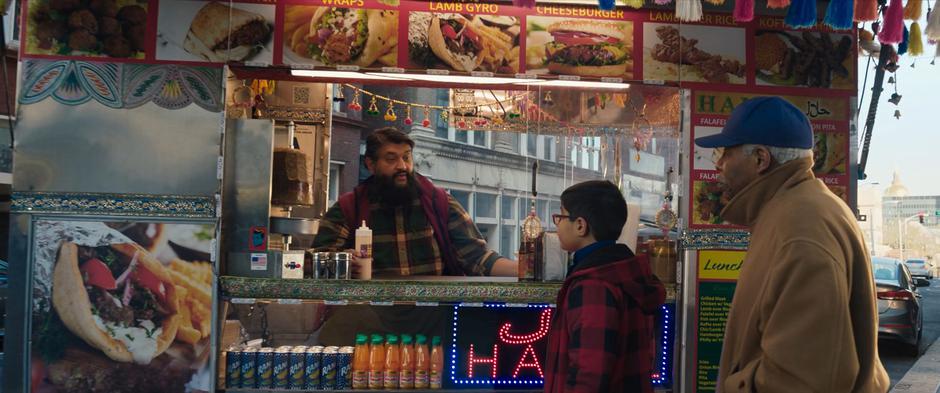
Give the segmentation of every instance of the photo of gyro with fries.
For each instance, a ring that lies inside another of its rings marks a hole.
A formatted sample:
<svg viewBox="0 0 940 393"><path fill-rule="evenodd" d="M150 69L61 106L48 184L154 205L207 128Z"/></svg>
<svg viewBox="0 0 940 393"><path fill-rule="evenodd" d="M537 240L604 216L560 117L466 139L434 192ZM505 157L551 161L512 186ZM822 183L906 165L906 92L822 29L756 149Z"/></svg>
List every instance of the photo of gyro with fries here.
<svg viewBox="0 0 940 393"><path fill-rule="evenodd" d="M334 65L355 65L361 67L397 66L398 24L398 11L391 10L327 7L300 5L287 5L285 9L283 33L284 51L283 60L284 64Z"/></svg>
<svg viewBox="0 0 940 393"><path fill-rule="evenodd" d="M492 15L443 14L422 12L411 12L409 16L409 59L416 67L429 69L440 68L466 72L477 71L486 71L501 74L513 74L519 71L519 44L520 24L518 19L510 16Z"/></svg>
<svg viewBox="0 0 940 393"><path fill-rule="evenodd" d="M33 249L35 257L33 304L32 363L34 370L34 391L181 392L185 392L187 384L194 388L209 374L208 363L211 340L212 290L215 274L209 255L215 232L215 225L151 222L43 221L35 222Z"/></svg>

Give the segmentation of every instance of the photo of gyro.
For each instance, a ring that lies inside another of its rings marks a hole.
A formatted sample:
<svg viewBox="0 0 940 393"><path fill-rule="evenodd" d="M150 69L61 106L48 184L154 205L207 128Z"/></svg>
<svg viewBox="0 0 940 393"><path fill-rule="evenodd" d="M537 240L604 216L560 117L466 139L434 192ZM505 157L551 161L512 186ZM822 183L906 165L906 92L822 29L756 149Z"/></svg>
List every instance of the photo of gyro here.
<svg viewBox="0 0 940 393"><path fill-rule="evenodd" d="M427 69L441 68L464 72L485 71L501 74L513 74L519 71L519 35L521 30L519 18L509 16L477 15L467 14L412 12L409 16L409 59L414 66Z"/></svg>

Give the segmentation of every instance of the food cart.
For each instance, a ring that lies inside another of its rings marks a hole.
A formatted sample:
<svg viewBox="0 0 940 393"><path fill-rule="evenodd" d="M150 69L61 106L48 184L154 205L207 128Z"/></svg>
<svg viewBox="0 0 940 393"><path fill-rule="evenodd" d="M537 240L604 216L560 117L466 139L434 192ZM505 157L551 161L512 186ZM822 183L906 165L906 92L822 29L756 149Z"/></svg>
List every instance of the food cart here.
<svg viewBox="0 0 940 393"><path fill-rule="evenodd" d="M716 218L722 204L711 152L692 147L692 138L717 132L734 106L752 95L782 95L805 109L817 128L818 172L836 193L853 200L854 69L854 33L815 28L789 32L778 15L759 16L752 22L735 24L726 7L710 9L699 23L680 22L670 6L600 10L593 6L547 2L528 9L503 3L390 1L230 1L75 2L50 0L24 2L11 239L11 283L10 314L26 317L8 321L4 386L7 391L249 391L318 389L325 385L292 384L293 364L287 349L354 346L357 334L439 336L444 351L443 390L541 389L546 327L568 260L550 235L561 190L582 180L609 179L623 189L631 213L621 241L652 257L654 271L667 283L667 302L655 319L653 386L664 391L707 391L713 389L724 319L747 235ZM523 248L525 218L537 217L548 234L541 241L541 277L382 277L369 281L345 279L334 269L321 270L312 241L325 210L360 181L364 136L383 125L405 130L416 142L414 167L463 204L492 250L513 259ZM271 360L242 361L246 348L271 348ZM794 62L821 53L826 62L793 70Z"/></svg>

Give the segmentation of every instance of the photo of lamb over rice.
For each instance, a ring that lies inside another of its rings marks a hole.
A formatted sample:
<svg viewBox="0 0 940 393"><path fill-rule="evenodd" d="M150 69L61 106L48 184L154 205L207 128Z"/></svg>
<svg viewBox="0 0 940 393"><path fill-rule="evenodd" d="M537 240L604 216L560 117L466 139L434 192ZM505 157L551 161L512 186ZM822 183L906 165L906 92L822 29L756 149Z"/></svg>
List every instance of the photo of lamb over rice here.
<svg viewBox="0 0 940 393"><path fill-rule="evenodd" d="M699 82L733 84L743 84L747 81L745 77L746 65L743 60L745 56L744 30L739 28L727 28L703 26L682 26L681 30L677 25L648 23L644 27L644 79L689 82Z"/></svg>
<svg viewBox="0 0 940 393"><path fill-rule="evenodd" d="M849 35L807 31L797 32L758 30L755 37L756 84L768 86L797 86L821 88L854 89L855 71L853 41Z"/></svg>

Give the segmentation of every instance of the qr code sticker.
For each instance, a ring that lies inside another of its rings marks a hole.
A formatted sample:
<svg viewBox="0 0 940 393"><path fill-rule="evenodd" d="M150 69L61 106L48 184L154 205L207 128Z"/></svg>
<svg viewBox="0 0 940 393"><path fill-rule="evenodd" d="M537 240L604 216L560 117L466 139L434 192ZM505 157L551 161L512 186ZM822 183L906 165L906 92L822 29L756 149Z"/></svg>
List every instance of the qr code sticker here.
<svg viewBox="0 0 940 393"><path fill-rule="evenodd" d="M310 90L308 87L304 87L295 86L293 89L293 104L310 104Z"/></svg>

